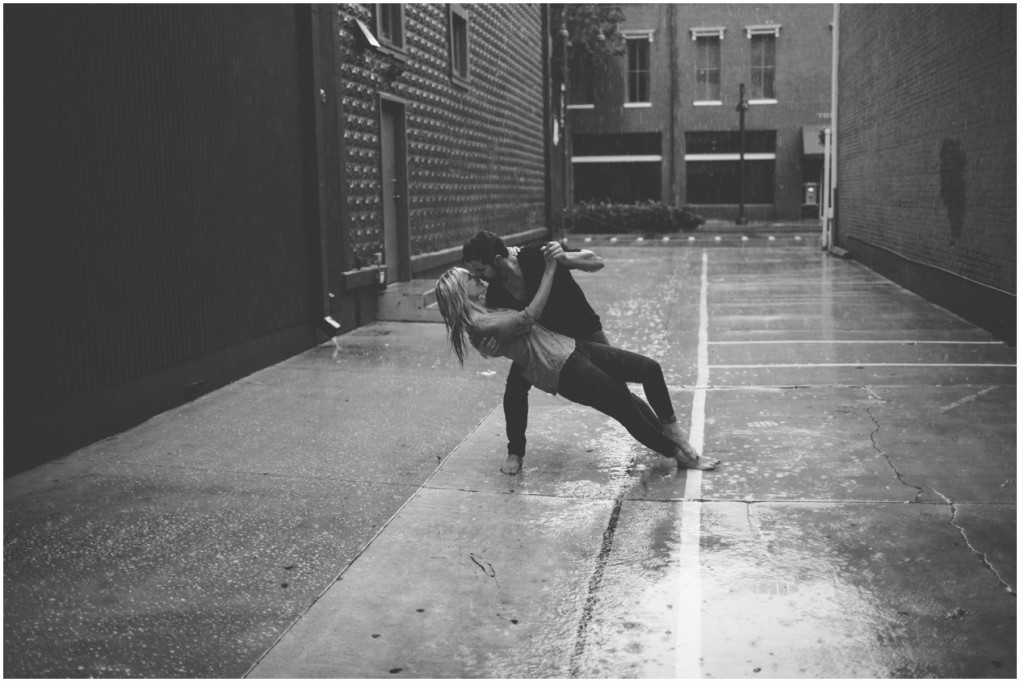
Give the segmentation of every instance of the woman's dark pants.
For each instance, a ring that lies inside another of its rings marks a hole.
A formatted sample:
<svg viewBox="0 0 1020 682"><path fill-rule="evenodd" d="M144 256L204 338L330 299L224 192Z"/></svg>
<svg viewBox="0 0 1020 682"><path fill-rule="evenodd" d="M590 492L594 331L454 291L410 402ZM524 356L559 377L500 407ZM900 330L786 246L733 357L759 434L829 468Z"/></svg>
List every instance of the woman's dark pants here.
<svg viewBox="0 0 1020 682"><path fill-rule="evenodd" d="M578 342L577 348L561 370L558 391L565 398L574 402L592 407L620 422L633 437L646 446L666 456L673 456L678 446L664 435L660 420L668 423L675 415L659 362L639 354L599 344ZM631 393L626 383L641 383L654 414L650 415L640 398Z"/></svg>

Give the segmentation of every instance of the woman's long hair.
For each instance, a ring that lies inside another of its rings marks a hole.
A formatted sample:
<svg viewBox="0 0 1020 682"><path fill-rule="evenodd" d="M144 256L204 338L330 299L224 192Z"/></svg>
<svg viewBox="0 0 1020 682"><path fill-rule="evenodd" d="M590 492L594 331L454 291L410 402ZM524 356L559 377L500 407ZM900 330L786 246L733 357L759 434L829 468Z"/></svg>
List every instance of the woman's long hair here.
<svg viewBox="0 0 1020 682"><path fill-rule="evenodd" d="M443 318L448 334L448 339L461 365L463 366L466 347L466 339L468 334L474 326L471 315L471 308L466 288L466 283L470 273L465 269L458 267L453 267L442 275L438 280L435 287L436 298L439 310Z"/></svg>

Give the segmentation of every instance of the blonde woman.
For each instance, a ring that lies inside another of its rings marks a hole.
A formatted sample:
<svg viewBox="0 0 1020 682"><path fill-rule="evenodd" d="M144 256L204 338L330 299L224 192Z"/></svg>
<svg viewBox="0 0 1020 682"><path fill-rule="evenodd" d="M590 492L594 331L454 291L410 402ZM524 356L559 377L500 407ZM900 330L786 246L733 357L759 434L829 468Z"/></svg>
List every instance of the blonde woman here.
<svg viewBox="0 0 1020 682"><path fill-rule="evenodd" d="M666 457L677 460L679 466L703 470L713 469L720 461L699 454L687 441L679 427L659 363L639 354L596 343L579 341L551 331L536 322L547 302L557 264L552 245L544 249L545 269L538 291L524 310L488 309L481 302L486 286L482 279L463 268L455 267L443 274L437 282L435 290L438 306L447 328L449 341L462 366L468 343L476 347L484 337L494 337L499 343L498 354L512 360L533 385L547 392L596 409L620 422L637 441ZM515 475L522 467L522 457L510 454L500 470ZM652 408L642 407L643 402L628 389L627 382L641 383Z"/></svg>

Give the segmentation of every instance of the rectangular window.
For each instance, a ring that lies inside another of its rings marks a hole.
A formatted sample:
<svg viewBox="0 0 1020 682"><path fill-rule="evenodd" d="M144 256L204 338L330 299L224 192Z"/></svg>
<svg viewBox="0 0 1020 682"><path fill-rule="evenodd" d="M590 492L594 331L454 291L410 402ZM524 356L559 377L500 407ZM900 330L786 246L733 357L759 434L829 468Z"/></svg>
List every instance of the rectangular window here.
<svg viewBox="0 0 1020 682"><path fill-rule="evenodd" d="M751 51L752 57L750 99L771 100L776 99L775 86L776 60L776 36L769 34L756 34L751 36Z"/></svg>
<svg viewBox="0 0 1020 682"><path fill-rule="evenodd" d="M686 202L697 205L719 205L738 204L740 200L740 132L726 131L706 132L689 132L685 134ZM746 131L744 142L744 173L746 188L744 202L748 204L770 204L774 202L775 149L776 130L761 131Z"/></svg>
<svg viewBox="0 0 1020 682"><path fill-rule="evenodd" d="M469 52L469 13L458 4L449 4L450 34L450 47L451 75L455 81L467 82L470 77Z"/></svg>
<svg viewBox="0 0 1020 682"><path fill-rule="evenodd" d="M577 50L571 57L568 73L568 79L567 100L568 106L579 108L593 108L594 102L594 66L593 61L588 55L587 51Z"/></svg>
<svg viewBox="0 0 1020 682"><path fill-rule="evenodd" d="M634 37L626 36L627 52L627 104L634 104L650 103L650 36L638 36Z"/></svg>
<svg viewBox="0 0 1020 682"><path fill-rule="evenodd" d="M696 40L696 75L695 100L716 102L721 101L720 89L721 59L721 40L719 36L698 36Z"/></svg>
<svg viewBox="0 0 1020 682"><path fill-rule="evenodd" d="M740 190L739 161L696 162L688 161L685 166L686 170L686 203L694 205L735 205L740 203ZM772 204L774 200L774 173L775 161L745 161L746 192L744 199L744 204Z"/></svg>
<svg viewBox="0 0 1020 682"><path fill-rule="evenodd" d="M404 42L404 5L396 3L378 3L376 7L377 33L379 42L383 45L390 48L403 51L405 47Z"/></svg>

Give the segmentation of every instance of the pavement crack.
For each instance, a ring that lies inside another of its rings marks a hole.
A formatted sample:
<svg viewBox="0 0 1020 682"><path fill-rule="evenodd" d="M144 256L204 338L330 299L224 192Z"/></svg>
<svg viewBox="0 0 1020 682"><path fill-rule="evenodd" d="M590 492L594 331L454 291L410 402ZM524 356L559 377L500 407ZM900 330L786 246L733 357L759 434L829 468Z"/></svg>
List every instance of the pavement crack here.
<svg viewBox="0 0 1020 682"><path fill-rule="evenodd" d="M948 497L937 490L931 488L932 492L939 496L950 509L951 513L950 523L960 534L969 550L978 557L983 565L993 574L998 581L1011 595L1016 596L1016 591L1002 576L989 560L987 553L979 551L970 541L964 528L957 523L957 518L958 510L956 504Z"/></svg>
<svg viewBox="0 0 1020 682"><path fill-rule="evenodd" d="M586 644L586 635L589 624L594 615L606 566L607 565L624 499L624 493L616 497L611 515L603 536L602 546L592 575L589 582L588 595L578 626L574 652L572 656L570 678L582 677L580 667Z"/></svg>
<svg viewBox="0 0 1020 682"><path fill-rule="evenodd" d="M865 411L873 423L875 427L871 433L870 438L873 449L877 452L885 459L897 478L901 485L915 490L916 492L911 503L916 503L920 501L920 497L925 490L921 487L907 482L894 463L892 459L878 444L876 436L882 425L871 411L884 401L868 387L866 387L871 397L881 401L866 408Z"/></svg>
<svg viewBox="0 0 1020 682"><path fill-rule="evenodd" d="M474 564L475 563L483 572L487 576L491 578L495 578L495 571L490 562L481 559L472 553L468 555Z"/></svg>

